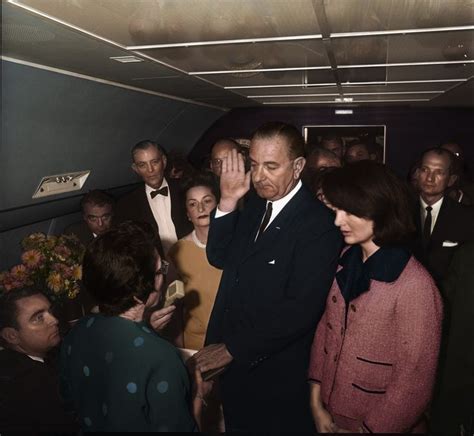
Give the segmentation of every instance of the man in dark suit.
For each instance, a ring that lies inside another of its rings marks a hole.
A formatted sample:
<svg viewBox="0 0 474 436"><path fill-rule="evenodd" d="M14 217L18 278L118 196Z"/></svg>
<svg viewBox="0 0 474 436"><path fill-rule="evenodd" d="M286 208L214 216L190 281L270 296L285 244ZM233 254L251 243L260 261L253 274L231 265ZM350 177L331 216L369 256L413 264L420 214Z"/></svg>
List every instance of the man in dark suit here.
<svg viewBox="0 0 474 436"><path fill-rule="evenodd" d="M119 199L116 210L117 221L131 220L144 221L151 224L159 236L162 245L160 254L164 255L175 242L192 231L192 225L187 217L185 209L184 198L177 182L171 179L167 180L163 177L167 162L166 154L163 148L156 142L149 140L145 140L136 144L132 149L132 169L140 176L144 183L130 193Z"/></svg>
<svg viewBox="0 0 474 436"><path fill-rule="evenodd" d="M417 227L417 236L414 247L414 254L432 274L436 281L440 284L450 264L453 255L457 249L463 242L474 240L474 216L473 209L462 205L454 201L446 194L448 190L455 182L457 177L453 170L455 163L453 153L443 148L432 148L423 153L417 175L418 184L420 192L419 200L415 213L415 220Z"/></svg>
<svg viewBox="0 0 474 436"><path fill-rule="evenodd" d="M57 319L51 313L51 305L46 297L35 288L25 288L0 293L0 342L4 349L0 349L0 432L24 432L28 434L43 432L72 432L78 429L70 415L65 412L59 393L58 377L54 367L48 361L48 353L59 344L60 339Z"/></svg>
<svg viewBox="0 0 474 436"><path fill-rule="evenodd" d="M83 217L81 222L75 223L66 228L64 233L76 235L83 245L87 246L94 238L102 234L111 228L114 213L115 199L104 191L100 190L91 190L81 199L81 206Z"/></svg>
<svg viewBox="0 0 474 436"><path fill-rule="evenodd" d="M192 362L203 372L215 369L226 368L220 377L226 427L226 431L315 431L310 412L307 379L309 352L315 328L323 312L328 291L333 280L341 245L341 235L333 224L334 217L331 211L313 197L301 183L300 176L305 164L303 139L295 127L282 123L268 123L259 128L252 137L250 148L251 173L245 173L243 157L234 150L223 161L221 179L221 198L217 209L213 212L207 248L207 253L210 263L224 270L208 329L205 348L196 354ZM250 174L256 191L242 212L238 210L237 203L250 189Z"/></svg>
<svg viewBox="0 0 474 436"><path fill-rule="evenodd" d="M446 342L443 352L446 356L444 363L439 372L439 388L433 401L432 418L432 434L474 434L474 300L474 243L470 242L460 247L455 254L443 284L448 312L448 317L445 330Z"/></svg>

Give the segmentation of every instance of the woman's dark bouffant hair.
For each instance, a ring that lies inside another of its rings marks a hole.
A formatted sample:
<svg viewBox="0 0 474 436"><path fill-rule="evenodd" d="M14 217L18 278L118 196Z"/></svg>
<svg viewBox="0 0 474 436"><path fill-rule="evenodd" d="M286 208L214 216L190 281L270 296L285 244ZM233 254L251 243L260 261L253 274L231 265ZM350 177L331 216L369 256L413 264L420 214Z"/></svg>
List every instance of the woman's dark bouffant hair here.
<svg viewBox="0 0 474 436"><path fill-rule="evenodd" d="M182 185L183 192L186 194L189 190L195 187L202 186L209 188L216 198L217 203L219 200L219 194L218 183L216 177L212 173L206 172L195 172L189 177L185 178Z"/></svg>
<svg viewBox="0 0 474 436"><path fill-rule="evenodd" d="M412 206L407 185L398 178L395 174L382 164L371 161L360 161L345 167L336 169L324 176L322 184L323 193L330 205L359 217L374 220L374 243L379 246L396 245L406 243L415 231L412 215Z"/></svg>
<svg viewBox="0 0 474 436"><path fill-rule="evenodd" d="M150 224L138 222L127 221L117 225L91 242L86 251L83 262L83 281L85 286L98 303L101 313L110 316L115 316L125 312L136 304L135 297L145 302L154 289L157 255L155 236Z"/></svg>

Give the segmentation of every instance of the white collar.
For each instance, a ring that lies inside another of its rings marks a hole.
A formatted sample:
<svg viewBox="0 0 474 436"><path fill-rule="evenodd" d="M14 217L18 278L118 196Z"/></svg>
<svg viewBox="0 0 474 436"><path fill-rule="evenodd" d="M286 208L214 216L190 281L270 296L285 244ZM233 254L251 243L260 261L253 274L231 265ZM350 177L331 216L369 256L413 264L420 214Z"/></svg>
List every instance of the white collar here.
<svg viewBox="0 0 474 436"><path fill-rule="evenodd" d="M145 184L145 185L146 192L149 196L151 192L158 190L164 187L169 187L169 186L165 178L164 177L162 183L160 187L156 189L149 186L150 185Z"/></svg>
<svg viewBox="0 0 474 436"><path fill-rule="evenodd" d="M44 359L40 357L37 356L27 355L30 359L43 363L44 363Z"/></svg>
<svg viewBox="0 0 474 436"><path fill-rule="evenodd" d="M432 210L432 214L438 214L444 199L444 195L443 197L433 204L431 206ZM425 202L421 196L420 197L420 202L422 209L426 211L426 207L430 206Z"/></svg>
<svg viewBox="0 0 474 436"><path fill-rule="evenodd" d="M302 186L302 183L300 179L298 182L292 190L287 194L283 197L277 200L273 201L271 201L272 203L272 217L278 215L278 214L288 203L296 194ZM267 200L266 205L268 205L269 201L270 200Z"/></svg>
<svg viewBox="0 0 474 436"><path fill-rule="evenodd" d="M191 237L193 241L199 248L203 248L204 249L206 248L206 244L203 244L197 237L196 232L194 229L191 234Z"/></svg>

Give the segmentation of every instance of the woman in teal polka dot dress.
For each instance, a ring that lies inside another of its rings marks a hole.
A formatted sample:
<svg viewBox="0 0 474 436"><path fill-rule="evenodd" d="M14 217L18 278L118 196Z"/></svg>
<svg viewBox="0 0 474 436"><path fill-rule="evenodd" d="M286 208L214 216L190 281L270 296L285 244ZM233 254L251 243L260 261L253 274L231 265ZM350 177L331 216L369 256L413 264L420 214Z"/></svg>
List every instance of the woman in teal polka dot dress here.
<svg viewBox="0 0 474 436"><path fill-rule="evenodd" d="M175 347L163 339L144 322L151 308L157 304L163 279L161 261L148 232L140 226L129 222L120 225L93 241L86 252L83 265L83 279L86 287L99 303L100 313L82 318L64 339L61 351L61 379L62 393L65 399L77 413L84 431L196 431L197 427L191 412L190 384L188 374ZM198 415L202 396L201 387L193 402L194 410Z"/></svg>

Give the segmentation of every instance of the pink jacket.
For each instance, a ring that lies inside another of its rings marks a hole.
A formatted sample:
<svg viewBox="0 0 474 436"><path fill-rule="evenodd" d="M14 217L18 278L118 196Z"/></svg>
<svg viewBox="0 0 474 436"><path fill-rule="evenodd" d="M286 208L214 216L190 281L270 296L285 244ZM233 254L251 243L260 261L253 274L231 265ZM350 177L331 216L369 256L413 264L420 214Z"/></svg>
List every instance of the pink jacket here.
<svg viewBox="0 0 474 436"><path fill-rule="evenodd" d="M312 347L309 372L309 380L321 384L321 398L330 413L349 418L358 424L352 431L357 431L357 426L363 425L372 432L388 432L393 433L409 431L417 422L427 407L430 400L435 377L441 332L442 314L441 298L432 278L419 262L412 257L397 280L393 284L371 280L370 290L350 302L347 314L347 329L345 323L345 303L335 279L328 295L325 312L318 325Z"/></svg>

